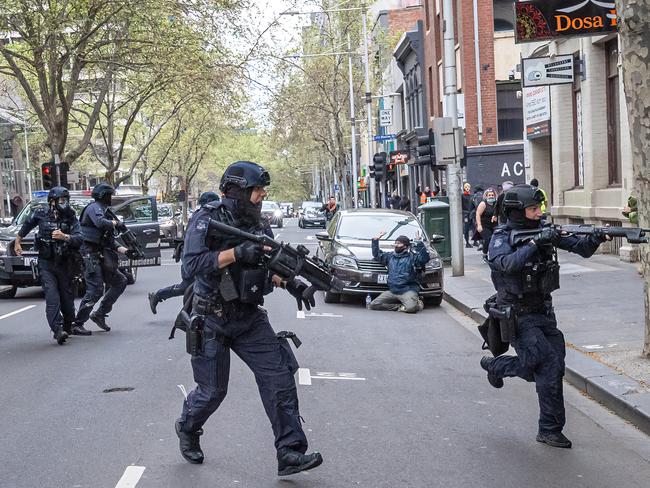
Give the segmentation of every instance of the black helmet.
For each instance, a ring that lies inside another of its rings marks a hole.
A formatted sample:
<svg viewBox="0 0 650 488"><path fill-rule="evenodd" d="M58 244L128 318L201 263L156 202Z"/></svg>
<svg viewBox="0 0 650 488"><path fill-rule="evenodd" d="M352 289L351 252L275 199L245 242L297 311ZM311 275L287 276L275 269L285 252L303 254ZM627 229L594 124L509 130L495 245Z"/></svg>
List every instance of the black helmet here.
<svg viewBox="0 0 650 488"><path fill-rule="evenodd" d="M269 174L263 167L256 163L248 161L238 161L233 163L227 168L222 176L219 189L225 193L228 186L233 185L241 189L246 189L260 186L264 187L270 185L270 178Z"/></svg>
<svg viewBox="0 0 650 488"><path fill-rule="evenodd" d="M526 218L525 208L541 205L544 201L544 193L536 187L522 184L513 187L505 193L504 202L504 212L508 219L514 223L528 227L535 228L540 225L540 221Z"/></svg>
<svg viewBox="0 0 650 488"><path fill-rule="evenodd" d="M93 199L104 202L109 203L111 195L115 194L115 190L113 186L106 182L102 182L95 186L92 191L91 195Z"/></svg>
<svg viewBox="0 0 650 488"><path fill-rule="evenodd" d="M49 203L53 200L63 197L69 198L69 190L64 187L58 186L50 189L50 190L47 197L48 204Z"/></svg>
<svg viewBox="0 0 650 488"><path fill-rule="evenodd" d="M200 196L198 200L198 204L201 206L213 201L218 201L221 199L220 198L216 192L210 191L206 191L208 192L203 192Z"/></svg>

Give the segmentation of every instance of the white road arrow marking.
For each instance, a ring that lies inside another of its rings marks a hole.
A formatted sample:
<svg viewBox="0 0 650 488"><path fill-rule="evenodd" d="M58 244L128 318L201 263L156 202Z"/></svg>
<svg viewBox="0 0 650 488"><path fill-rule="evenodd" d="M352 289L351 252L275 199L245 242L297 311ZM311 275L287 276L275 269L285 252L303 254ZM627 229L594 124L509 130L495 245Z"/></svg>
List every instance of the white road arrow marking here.
<svg viewBox="0 0 650 488"><path fill-rule="evenodd" d="M146 468L142 466L128 466L120 479L117 484L115 488L135 488L141 477Z"/></svg>

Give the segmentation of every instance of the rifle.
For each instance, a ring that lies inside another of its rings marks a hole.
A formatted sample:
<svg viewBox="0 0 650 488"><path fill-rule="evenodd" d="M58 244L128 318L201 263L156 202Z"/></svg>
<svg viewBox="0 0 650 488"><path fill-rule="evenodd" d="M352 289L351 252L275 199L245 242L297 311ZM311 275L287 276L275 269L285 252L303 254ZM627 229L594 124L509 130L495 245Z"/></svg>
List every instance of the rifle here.
<svg viewBox="0 0 650 488"><path fill-rule="evenodd" d="M618 227L604 226L600 227L589 225L579 225L575 224L559 225L550 224L547 226L552 226L560 233L564 235L594 235L600 237L607 235L613 237L621 237L626 238L627 242L635 244L647 243L649 241L645 234L650 232L650 229L634 227ZM511 245L515 246L532 240L542 229L520 229L511 231Z"/></svg>
<svg viewBox="0 0 650 488"><path fill-rule="evenodd" d="M268 246L271 250L265 252L263 260L265 267L286 281L293 279L297 276L301 276L311 283L312 294L315 290L327 291L343 289L343 283L329 272L325 262L316 257L308 257L309 251L305 246L299 245L294 248L289 244L277 241L265 235L261 236L246 232L210 218L208 224L211 229L244 240L256 242L264 246Z"/></svg>
<svg viewBox="0 0 650 488"><path fill-rule="evenodd" d="M105 215L109 220L113 220L118 222L116 229L118 233L117 237L121 239L127 249L126 255L130 260L144 259L145 254L133 231L129 230L125 224L121 221L111 208L106 208Z"/></svg>

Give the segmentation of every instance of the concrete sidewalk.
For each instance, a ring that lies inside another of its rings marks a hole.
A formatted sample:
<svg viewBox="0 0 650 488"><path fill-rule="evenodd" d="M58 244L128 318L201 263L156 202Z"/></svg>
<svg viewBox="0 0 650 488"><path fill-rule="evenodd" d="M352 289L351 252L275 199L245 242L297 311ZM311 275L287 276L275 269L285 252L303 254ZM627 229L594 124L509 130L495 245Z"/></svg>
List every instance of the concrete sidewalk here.
<svg viewBox="0 0 650 488"><path fill-rule="evenodd" d="M596 255L588 260L560 250L559 257L561 268L561 289L553 293L556 316L567 341L566 380L635 425L650 435L650 360L641 357L644 328L643 282L635 264L626 263L611 255ZM444 299L480 323L487 317L482 307L485 300L495 292L490 277L489 267L481 259L481 254L474 249L465 249L465 277L452 277L450 268L446 269Z"/></svg>

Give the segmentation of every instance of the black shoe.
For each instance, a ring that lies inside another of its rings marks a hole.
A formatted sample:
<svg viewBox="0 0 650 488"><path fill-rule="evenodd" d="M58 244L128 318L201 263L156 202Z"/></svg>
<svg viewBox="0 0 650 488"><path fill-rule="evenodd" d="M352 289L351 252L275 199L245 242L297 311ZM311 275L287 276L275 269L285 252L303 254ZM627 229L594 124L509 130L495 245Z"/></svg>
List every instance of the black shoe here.
<svg viewBox="0 0 650 488"><path fill-rule="evenodd" d="M72 323L64 323L63 326L63 331L64 331L69 335L73 334L72 333Z"/></svg>
<svg viewBox="0 0 650 488"><path fill-rule="evenodd" d="M111 328L107 325L105 320L105 316L100 315L96 314L90 314L90 319L100 328L107 332L111 330Z"/></svg>
<svg viewBox="0 0 650 488"><path fill-rule="evenodd" d="M310 454L304 454L289 448L278 449L277 457L278 461L278 476L285 476L295 474L302 471L312 469L322 464L323 460L321 454L318 452L314 452Z"/></svg>
<svg viewBox="0 0 650 488"><path fill-rule="evenodd" d="M553 447L564 448L572 448L572 442L561 432L538 432L536 439L537 441L548 445Z"/></svg>
<svg viewBox="0 0 650 488"><path fill-rule="evenodd" d="M175 430L179 439L179 446L182 457L192 464L201 464L205 458L199 442L199 437L203 434L203 430L201 429L193 433L186 433L181 430L180 420L176 420L175 425Z"/></svg>
<svg viewBox="0 0 650 488"><path fill-rule="evenodd" d="M157 305L161 300L158 299L157 293L149 293L148 296L150 307L153 314L157 314L157 310L156 309Z"/></svg>
<svg viewBox="0 0 650 488"><path fill-rule="evenodd" d="M498 377L494 375L489 372L489 366L494 359L488 356L484 356L480 361L481 367L488 373L487 376L489 383L495 388L501 388L505 385L503 379Z"/></svg>
<svg viewBox="0 0 650 488"><path fill-rule="evenodd" d="M61 328L59 328L53 335L54 339L56 340L59 345L63 345L68 337L68 334Z"/></svg>
<svg viewBox="0 0 650 488"><path fill-rule="evenodd" d="M83 325L79 324L73 326L71 331L72 335L87 336L88 336L92 335L92 331L85 329Z"/></svg>
<svg viewBox="0 0 650 488"><path fill-rule="evenodd" d="M466 243L465 246L465 248L470 248L474 247L469 243Z"/></svg>

